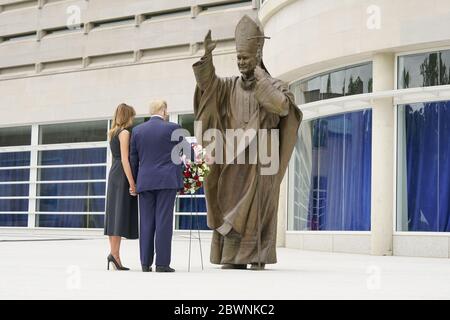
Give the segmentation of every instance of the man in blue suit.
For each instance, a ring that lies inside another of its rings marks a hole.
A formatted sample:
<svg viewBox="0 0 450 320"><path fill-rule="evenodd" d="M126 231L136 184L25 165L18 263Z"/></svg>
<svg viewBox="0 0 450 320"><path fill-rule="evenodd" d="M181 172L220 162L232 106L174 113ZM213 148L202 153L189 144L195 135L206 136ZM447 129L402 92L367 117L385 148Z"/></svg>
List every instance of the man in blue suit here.
<svg viewBox="0 0 450 320"><path fill-rule="evenodd" d="M151 115L150 120L134 128L132 132L130 158L133 175L137 182L137 192L139 196L140 222L140 254L142 270L148 272L152 271L153 260L156 250L156 272L175 272L170 266L171 258L171 246L173 230L173 218L174 204L177 191L183 188L182 168L180 163L174 163L171 156L181 151L180 140L172 141L172 133L181 127L177 124L166 121L167 115L167 103L161 100L152 102L150 107Z"/></svg>

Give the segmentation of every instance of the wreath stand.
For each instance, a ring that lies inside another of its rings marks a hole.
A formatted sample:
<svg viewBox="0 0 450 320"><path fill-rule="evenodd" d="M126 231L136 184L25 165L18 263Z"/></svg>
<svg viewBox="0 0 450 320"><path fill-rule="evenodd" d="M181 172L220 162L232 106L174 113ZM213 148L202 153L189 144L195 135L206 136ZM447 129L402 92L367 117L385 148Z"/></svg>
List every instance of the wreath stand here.
<svg viewBox="0 0 450 320"><path fill-rule="evenodd" d="M197 201L195 201L195 213L197 229L197 237L193 237L192 226L193 228L194 208L194 198L197 198L197 196L193 194L190 194L190 205L191 211L190 216L189 247L189 255L188 268L188 272L190 272L191 262L191 254L192 240L194 239L198 239L199 243L201 261L202 271L204 270L203 257L202 251L201 236L199 225L199 221L198 208Z"/></svg>

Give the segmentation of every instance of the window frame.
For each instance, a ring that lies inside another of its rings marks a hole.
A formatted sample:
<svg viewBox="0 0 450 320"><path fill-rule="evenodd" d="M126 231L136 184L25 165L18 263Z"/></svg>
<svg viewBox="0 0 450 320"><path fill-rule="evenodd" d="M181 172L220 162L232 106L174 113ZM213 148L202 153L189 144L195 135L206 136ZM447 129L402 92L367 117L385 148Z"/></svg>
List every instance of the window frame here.
<svg viewBox="0 0 450 320"><path fill-rule="evenodd" d="M399 57L404 56L417 54L432 53L450 50L450 46L444 46L442 47L435 47L417 50L413 50L401 52L397 52L395 55L394 80L394 92L402 92L407 96L409 93L415 97L405 98L401 97L400 99L394 98L393 106L394 114L394 178L395 188L394 197L393 232L393 236L427 236L448 237L450 236L450 232L422 231L400 231L397 223L400 218L400 213L398 209L399 193L399 185L400 181L399 172L399 115L399 106L407 104L418 103L426 103L444 101L450 101L450 85L442 85L427 87L423 87L403 89L398 89L399 65ZM435 94L433 96L427 96L426 92Z"/></svg>

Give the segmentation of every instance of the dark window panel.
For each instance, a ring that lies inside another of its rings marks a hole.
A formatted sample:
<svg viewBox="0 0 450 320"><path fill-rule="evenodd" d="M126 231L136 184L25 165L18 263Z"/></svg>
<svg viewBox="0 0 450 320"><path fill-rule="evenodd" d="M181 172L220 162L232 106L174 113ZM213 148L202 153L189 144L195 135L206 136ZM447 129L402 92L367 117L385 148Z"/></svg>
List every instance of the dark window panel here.
<svg viewBox="0 0 450 320"><path fill-rule="evenodd" d="M205 216L188 216L182 215L184 216L177 216L176 218L175 225L177 230L190 230L192 227L192 230L210 230L207 225L207 217Z"/></svg>
<svg viewBox="0 0 450 320"><path fill-rule="evenodd" d="M82 142L98 142L107 140L107 132L108 120L102 120L100 121L91 121L72 123L61 124L41 125L39 129L39 143L42 144L75 143Z"/></svg>
<svg viewBox="0 0 450 320"><path fill-rule="evenodd" d="M62 150L40 151L39 154L39 165L58 165L79 164L106 163L107 152L107 148L93 148L91 149L78 149Z"/></svg>
<svg viewBox="0 0 450 320"><path fill-rule="evenodd" d="M46 212L103 212L105 209L105 199L37 199L37 211Z"/></svg>
<svg viewBox="0 0 450 320"><path fill-rule="evenodd" d="M36 220L36 227L59 228L104 228L104 215L45 215L37 215Z"/></svg>
<svg viewBox="0 0 450 320"><path fill-rule="evenodd" d="M51 184L42 184L38 185L38 195L41 196L101 196L105 195L106 183L65 183L57 184L53 183Z"/></svg>
<svg viewBox="0 0 450 320"><path fill-rule="evenodd" d="M422 87L431 86L435 86L439 84L439 57L438 53L427 53L423 54L418 54L399 57L398 80L398 88L400 89Z"/></svg>
<svg viewBox="0 0 450 320"><path fill-rule="evenodd" d="M1 184L0 187L0 197L9 197L24 196L28 196L29 192L29 185L27 184L17 184L5 185Z"/></svg>
<svg viewBox="0 0 450 320"><path fill-rule="evenodd" d="M25 166L29 166L30 164L30 152L9 152L5 153L0 153L0 167L8 167Z"/></svg>
<svg viewBox="0 0 450 320"><path fill-rule="evenodd" d="M27 212L28 210L28 199L0 199L0 212Z"/></svg>
<svg viewBox="0 0 450 320"><path fill-rule="evenodd" d="M188 130L190 134L190 136L194 136L194 124L195 118L194 114L184 114L178 116L178 122L180 126L184 129Z"/></svg>
<svg viewBox="0 0 450 320"><path fill-rule="evenodd" d="M28 215L22 214L0 214L0 227L27 227L28 223Z"/></svg>
<svg viewBox="0 0 450 320"><path fill-rule="evenodd" d="M73 180L100 180L106 178L106 166L99 167L90 167L68 168L45 168L39 169L38 173L39 181L48 181Z"/></svg>
<svg viewBox="0 0 450 320"><path fill-rule="evenodd" d="M0 128L0 147L20 146L29 145L31 144L31 126L23 126L21 127Z"/></svg>
<svg viewBox="0 0 450 320"><path fill-rule="evenodd" d="M29 169L12 169L10 170L0 170L0 182L21 181L29 181L30 171Z"/></svg>

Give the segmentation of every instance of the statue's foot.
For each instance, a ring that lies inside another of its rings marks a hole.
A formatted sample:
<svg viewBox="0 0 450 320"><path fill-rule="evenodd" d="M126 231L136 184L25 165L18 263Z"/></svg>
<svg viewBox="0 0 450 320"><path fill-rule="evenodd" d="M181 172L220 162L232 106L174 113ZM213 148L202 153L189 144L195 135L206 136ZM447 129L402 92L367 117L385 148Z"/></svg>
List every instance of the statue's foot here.
<svg viewBox="0 0 450 320"><path fill-rule="evenodd" d="M259 263L252 263L251 266L250 270L258 271L259 270L264 270L265 268L265 263L257 264Z"/></svg>
<svg viewBox="0 0 450 320"><path fill-rule="evenodd" d="M222 267L222 269L247 269L247 265L245 264L224 264Z"/></svg>

